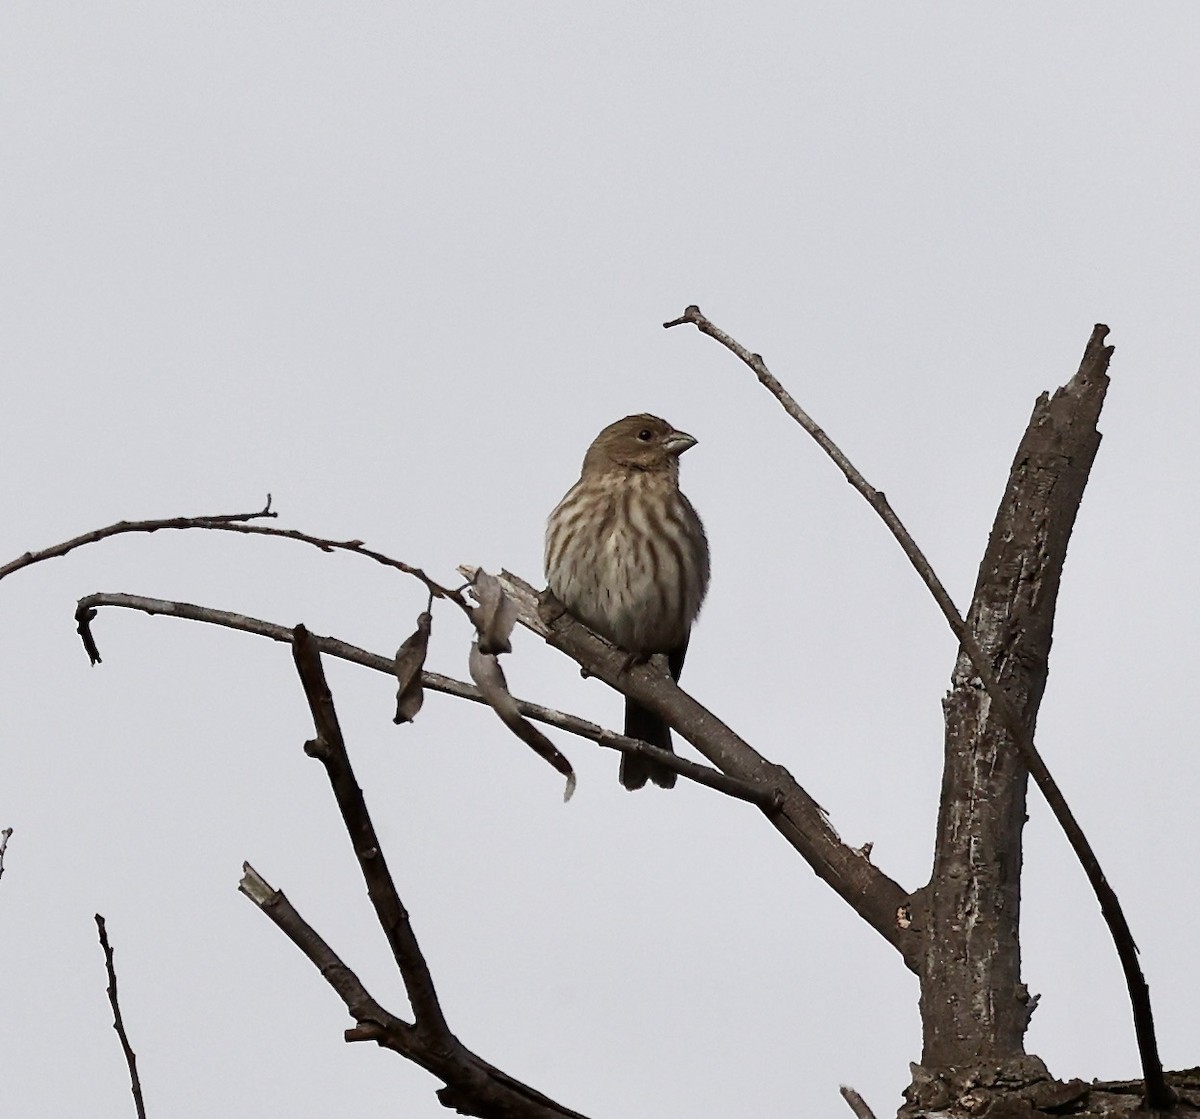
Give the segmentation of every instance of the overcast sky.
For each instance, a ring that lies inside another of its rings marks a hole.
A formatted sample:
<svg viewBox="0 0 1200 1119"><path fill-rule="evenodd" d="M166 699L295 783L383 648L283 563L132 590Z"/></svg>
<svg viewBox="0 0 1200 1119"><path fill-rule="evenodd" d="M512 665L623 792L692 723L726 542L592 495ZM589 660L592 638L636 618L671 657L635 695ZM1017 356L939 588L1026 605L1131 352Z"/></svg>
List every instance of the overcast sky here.
<svg viewBox="0 0 1200 1119"><path fill-rule="evenodd" d="M542 527L598 429L628 412L655 411L698 438L682 477L712 539L714 577L682 683L808 789L844 837L910 890L927 881L940 775L941 711L956 646L932 602L875 516L733 357L693 330L660 328L692 302L766 361L895 506L965 608L1010 463L1036 395L1070 378L1096 321L1116 345L1103 441L1070 548L1038 741L1126 907L1151 987L1165 1064L1196 1065L1196 725L1199 207L1196 4L691 4L37 3L0 7L0 469L6 482L0 561L123 518L252 511L271 493L284 526L366 542L450 582L459 563L509 568L540 585ZM113 540L19 573L0 586L0 677L4 685L0 826L14 827L0 889L0 1113L24 1118L133 1114L91 914L106 914L151 1116L442 1115L433 1078L390 1053L340 1040L351 1021L314 969L236 889L246 859L290 899L391 1011L408 1012L320 767L301 752L312 725L286 647L227 630L110 610L95 623L104 664L91 668L73 630L74 601L93 591L128 591L226 608L392 652L425 604L418 584L366 562L290 544L197 532ZM576 796L485 710L433 695L415 726L395 728L387 678L338 663L328 668L354 763L455 1032L485 1058L589 1116L848 1115L836 1085L852 1083L882 1116L893 1112L920 1048L916 979L751 808L695 786L626 794L613 755L558 734L580 777ZM1081 872L1035 793L1025 849L1024 974L1042 1000L1026 1041L1059 1077L1134 1077L1139 1068L1119 966ZM620 698L523 633L505 667L515 693L617 726ZM436 614L430 668L465 678L469 630L449 609Z"/></svg>

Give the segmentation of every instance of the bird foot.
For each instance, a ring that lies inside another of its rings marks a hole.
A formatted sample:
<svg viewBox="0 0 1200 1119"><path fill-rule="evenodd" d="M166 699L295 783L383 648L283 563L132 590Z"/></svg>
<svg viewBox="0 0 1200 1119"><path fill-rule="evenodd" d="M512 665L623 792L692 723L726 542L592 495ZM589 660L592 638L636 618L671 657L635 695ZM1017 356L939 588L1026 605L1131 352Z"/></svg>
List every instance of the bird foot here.
<svg viewBox="0 0 1200 1119"><path fill-rule="evenodd" d="M538 595L538 614L541 621L547 625L552 625L555 621L566 613L565 606L548 587Z"/></svg>
<svg viewBox="0 0 1200 1119"><path fill-rule="evenodd" d="M647 663L652 659L652 654L646 653L641 653L627 652L618 673L619 676L625 676L633 667Z"/></svg>

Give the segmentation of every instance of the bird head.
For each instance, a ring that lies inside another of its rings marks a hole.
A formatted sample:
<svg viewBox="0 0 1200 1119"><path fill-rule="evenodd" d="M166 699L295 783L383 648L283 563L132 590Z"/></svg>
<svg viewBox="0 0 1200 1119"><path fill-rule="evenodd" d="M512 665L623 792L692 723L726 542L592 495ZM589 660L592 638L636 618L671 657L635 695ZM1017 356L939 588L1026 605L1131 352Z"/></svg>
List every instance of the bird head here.
<svg viewBox="0 0 1200 1119"><path fill-rule="evenodd" d="M650 472L666 471L677 475L679 456L696 444L697 440L690 435L675 429L663 419L649 414L639 414L625 417L606 427L594 440L585 457L583 468L583 474L605 472L618 468Z"/></svg>

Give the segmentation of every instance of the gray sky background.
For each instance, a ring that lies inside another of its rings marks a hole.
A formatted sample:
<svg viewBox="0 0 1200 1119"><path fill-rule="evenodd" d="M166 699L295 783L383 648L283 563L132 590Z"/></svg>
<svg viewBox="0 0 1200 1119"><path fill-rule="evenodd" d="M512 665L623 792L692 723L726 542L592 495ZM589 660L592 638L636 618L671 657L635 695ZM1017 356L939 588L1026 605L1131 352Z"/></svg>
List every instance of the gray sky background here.
<svg viewBox="0 0 1200 1119"><path fill-rule="evenodd" d="M825 805L840 833L910 889L927 880L940 771L941 706L956 648L933 604L874 515L730 354L691 330L660 328L692 301L767 362L897 508L963 606L1032 401L1072 375L1094 322L1109 323L1116 352L1102 446L1070 549L1038 739L1127 909L1155 1001L1164 1062L1195 1065L1197 992L1195 580L1200 248L1197 5L709 4L39 3L0 9L0 467L7 484L0 561L119 519L255 510L271 492L284 526L363 540L449 581L464 561L540 578L542 526L598 429L629 411L655 411L699 438L683 477L713 541L714 581L682 682ZM390 654L425 602L417 584L364 562L278 541L165 533L107 542L19 574L0 585L0 674L5 688L0 824L15 827L0 891L0 1113L23 1117L132 1114L91 914L106 914L152 1116L442 1115L430 1076L373 1046L342 1043L348 1016L311 966L235 889L246 859L283 890L387 1007L408 1012L320 768L300 748L312 729L287 648L230 631L110 611L95 626L105 664L90 668L73 629L74 601L98 589L182 599L309 627ZM920 1050L916 984L895 953L834 896L752 810L697 787L626 795L614 756L558 734L580 775L577 797L564 807L560 780L484 710L432 695L414 727L394 728L388 679L336 663L328 670L358 772L456 1033L503 1069L593 1116L845 1115L839 1081L890 1115ZM1061 1077L1134 1077L1139 1070L1120 971L1082 874L1035 794L1025 857L1025 979L1042 997L1027 1042ZM523 634L506 666L515 693L617 725L620 699ZM466 676L467 625L439 610L430 668Z"/></svg>

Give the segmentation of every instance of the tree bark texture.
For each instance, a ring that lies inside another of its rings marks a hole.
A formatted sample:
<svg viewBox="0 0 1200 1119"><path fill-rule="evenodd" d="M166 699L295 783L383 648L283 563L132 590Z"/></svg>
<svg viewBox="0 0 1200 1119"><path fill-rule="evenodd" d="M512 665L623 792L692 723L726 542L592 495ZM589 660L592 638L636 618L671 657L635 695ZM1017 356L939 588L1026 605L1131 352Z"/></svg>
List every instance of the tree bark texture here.
<svg viewBox="0 0 1200 1119"><path fill-rule="evenodd" d="M964 1068L1021 1059L1033 1001L1022 982L1019 933L1021 855L1028 775L1004 726L965 656L960 653L945 702L945 763L932 878L925 897L921 1002L925 1069ZM1031 736L1046 683L1057 595L1068 542L1100 439L1096 425L1108 385L1107 367L1112 350L1103 344L1108 329L1096 326L1077 374L1051 398L1040 396L1014 460L976 584L966 623Z"/></svg>

